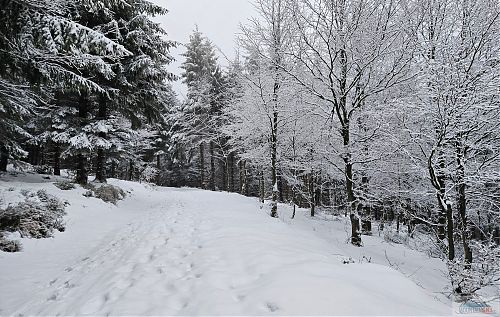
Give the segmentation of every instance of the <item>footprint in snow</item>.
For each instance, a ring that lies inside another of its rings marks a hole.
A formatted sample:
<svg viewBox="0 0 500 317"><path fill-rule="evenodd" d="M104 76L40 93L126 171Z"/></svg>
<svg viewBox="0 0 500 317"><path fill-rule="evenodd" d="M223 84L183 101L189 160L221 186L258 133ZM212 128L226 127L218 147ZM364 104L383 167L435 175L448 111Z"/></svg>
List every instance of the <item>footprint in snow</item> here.
<svg viewBox="0 0 500 317"><path fill-rule="evenodd" d="M106 303L110 300L110 295L109 293L105 293L103 296L103 302Z"/></svg>
<svg viewBox="0 0 500 317"><path fill-rule="evenodd" d="M68 289L74 288L76 285L72 283L68 280L69 281L65 281L64 287Z"/></svg>
<svg viewBox="0 0 500 317"><path fill-rule="evenodd" d="M56 301L58 297L59 296L55 293L51 295L47 300L48 301Z"/></svg>
<svg viewBox="0 0 500 317"><path fill-rule="evenodd" d="M279 308L276 304L268 302L267 304L266 302L266 305L267 309L271 312L275 312L279 310Z"/></svg>
<svg viewBox="0 0 500 317"><path fill-rule="evenodd" d="M237 300L241 302L245 300L246 298L246 296L244 295L238 295L237 298Z"/></svg>

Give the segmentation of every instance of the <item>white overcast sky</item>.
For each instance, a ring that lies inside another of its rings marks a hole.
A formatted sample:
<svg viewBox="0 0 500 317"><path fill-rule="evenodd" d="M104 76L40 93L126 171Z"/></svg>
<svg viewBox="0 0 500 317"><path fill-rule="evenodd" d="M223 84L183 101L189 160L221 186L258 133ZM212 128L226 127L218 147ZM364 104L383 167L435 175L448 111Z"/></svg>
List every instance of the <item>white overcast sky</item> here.
<svg viewBox="0 0 500 317"><path fill-rule="evenodd" d="M255 10L250 0L151 0L152 2L167 8L170 12L166 15L154 19L161 23L169 35L169 39L182 43L188 42L189 36L197 24L200 31L204 33L222 52L230 58L234 57L235 49L235 38L239 30L240 23L245 23L248 19L254 15ZM170 65L170 71L178 75L181 71L179 67L183 60L181 54L184 50L183 45L172 51L172 55L176 58L176 62ZM173 84L175 90L179 93L181 100L187 89L179 81ZM226 65L225 57L220 54L219 60L221 64Z"/></svg>

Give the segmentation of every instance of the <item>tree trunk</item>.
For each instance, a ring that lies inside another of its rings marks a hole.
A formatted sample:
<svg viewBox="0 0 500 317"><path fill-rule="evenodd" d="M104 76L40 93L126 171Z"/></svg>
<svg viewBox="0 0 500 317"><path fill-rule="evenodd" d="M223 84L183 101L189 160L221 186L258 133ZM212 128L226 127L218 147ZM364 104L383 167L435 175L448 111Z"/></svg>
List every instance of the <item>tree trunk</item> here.
<svg viewBox="0 0 500 317"><path fill-rule="evenodd" d="M78 184L85 185L88 183L87 159L85 155L81 154L77 154L77 170L76 181Z"/></svg>
<svg viewBox="0 0 500 317"><path fill-rule="evenodd" d="M116 174L116 164L113 160L111 163L110 173L110 177L112 178L115 178Z"/></svg>
<svg viewBox="0 0 500 317"><path fill-rule="evenodd" d="M244 191L244 161L242 160L241 159L238 165L239 165L239 193L243 195Z"/></svg>
<svg viewBox="0 0 500 317"><path fill-rule="evenodd" d="M226 186L225 186L224 190L228 192L230 191L230 155L229 153L225 160L225 174L226 178L225 181Z"/></svg>
<svg viewBox="0 0 500 317"><path fill-rule="evenodd" d="M460 145L457 145L458 181L457 179L458 187L458 205L460 220L460 225L462 242L464 250L464 259L467 267L472 263L472 251L469 245L470 234L469 233L467 214L466 186L465 179L465 169L464 164L465 154L462 150Z"/></svg>
<svg viewBox="0 0 500 317"><path fill-rule="evenodd" d="M316 205L315 200L315 193L314 178L313 173L312 171L309 175L308 180L309 197L310 203L310 216L313 217L315 216L315 209Z"/></svg>
<svg viewBox="0 0 500 317"><path fill-rule="evenodd" d="M353 177L352 168L352 164L347 162L345 167L346 175L346 184L348 200L348 207L350 211L351 229L351 243L357 246L361 246L360 221L359 217L357 214L354 192L352 177Z"/></svg>
<svg viewBox="0 0 500 317"><path fill-rule="evenodd" d="M88 183L87 156L83 153L78 153L77 158L77 168L76 181L78 184L85 185ZM87 117L88 113L88 102L86 94L82 92L79 101L79 110L78 115L80 122L80 127L83 128L86 124Z"/></svg>
<svg viewBox="0 0 500 317"><path fill-rule="evenodd" d="M246 166L246 161L243 161L244 179L243 177L244 183L244 194L245 196L249 196L250 195L249 191L249 187L248 174Z"/></svg>
<svg viewBox="0 0 500 317"><path fill-rule="evenodd" d="M157 157L157 175L156 184L157 186L161 186L161 172L160 174L161 168L161 155L158 154Z"/></svg>
<svg viewBox="0 0 500 317"><path fill-rule="evenodd" d="M343 158L345 166L345 175L347 196L347 200L351 223L351 242L353 245L360 246L362 241L360 231L360 219L357 213L356 199L354 193L353 172L353 168L351 160L351 154L348 149ZM350 137L349 124L347 121L342 130L345 150L349 148L350 142Z"/></svg>
<svg viewBox="0 0 500 317"><path fill-rule="evenodd" d="M446 192L445 176L444 171L446 167L446 162L440 150L438 156L439 154L438 161L439 171L437 176L437 180L439 185L438 194L439 195L438 199L444 199ZM438 216L438 237L442 240L444 240L446 236L446 214L447 212L445 204L440 204L440 210Z"/></svg>
<svg viewBox="0 0 500 317"><path fill-rule="evenodd" d="M240 194L248 196L247 176L247 170L246 168L247 164L245 160L241 160L240 163Z"/></svg>
<svg viewBox="0 0 500 317"><path fill-rule="evenodd" d="M450 261L454 260L455 256L454 235L454 228L453 217L452 208L451 204L448 203L446 206L447 229L448 247L448 258Z"/></svg>
<svg viewBox="0 0 500 317"><path fill-rule="evenodd" d="M0 172L6 172L8 163L9 153L7 148L4 143L0 143Z"/></svg>
<svg viewBox="0 0 500 317"><path fill-rule="evenodd" d="M436 193L440 211L439 210L438 236L441 240L443 234L442 230L445 230L448 242L448 256L449 260L453 260L455 257L454 234L453 212L451 204L447 197L444 171L446 164L443 156L439 152L438 163L438 169L437 173L432 164L432 154L429 158L428 165L431 181L436 191ZM443 215L444 217L444 224L443 221Z"/></svg>
<svg viewBox="0 0 500 317"><path fill-rule="evenodd" d="M34 156L34 161L33 165L39 165L40 161L41 153L41 148L38 146L36 146Z"/></svg>
<svg viewBox="0 0 500 317"><path fill-rule="evenodd" d="M264 174L262 170L260 177L259 185L260 195L260 199L261 203L264 203L265 201L265 189Z"/></svg>
<svg viewBox="0 0 500 317"><path fill-rule="evenodd" d="M53 162L53 174L57 176L59 176L61 175L60 166L60 145L56 143L54 143Z"/></svg>
<svg viewBox="0 0 500 317"><path fill-rule="evenodd" d="M222 186L221 188L222 190L226 190L227 188L227 159L225 156L224 159L220 161L220 168L222 175L222 179L221 177L222 182Z"/></svg>
<svg viewBox="0 0 500 317"><path fill-rule="evenodd" d="M397 213L396 222L397 233L399 233L400 229L400 214L402 214L398 211Z"/></svg>
<svg viewBox="0 0 500 317"><path fill-rule="evenodd" d="M129 163L128 180L131 181L133 180L134 172L134 163L131 159L129 162Z"/></svg>
<svg viewBox="0 0 500 317"><path fill-rule="evenodd" d="M96 175L94 180L102 183L106 183L106 170L105 166L106 158L106 150L101 147L97 149L96 166L95 173ZM105 120L107 113L107 102L106 97L100 95L99 100L99 106L98 113L96 119L99 120ZM99 132L98 136L103 139L106 139L106 132Z"/></svg>
<svg viewBox="0 0 500 317"><path fill-rule="evenodd" d="M362 191L364 195L361 208L362 216L361 225L362 233L366 235L371 235L372 228L371 217L372 217L371 213L371 209L370 207L367 199L368 189L369 178L367 176L363 176L361 182Z"/></svg>
<svg viewBox="0 0 500 317"><path fill-rule="evenodd" d="M273 116L273 121L271 137L271 154L272 186L272 200L271 217L278 218L277 209L278 192L277 175L277 133L278 115L277 111L274 111ZM275 86L275 92L277 93L277 89Z"/></svg>
<svg viewBox="0 0 500 317"><path fill-rule="evenodd" d="M338 2L338 11L337 16L340 39L340 47L338 56L340 65L338 101L338 106L336 113L342 128L341 133L345 153L343 153L344 168L347 198L347 207L350 215L351 225L351 243L356 246L361 246L360 221L357 211L356 204L356 199L354 191L352 156L350 146L350 120L347 102L347 98L348 60L346 42L346 35L347 29L345 21L347 13L345 11L345 0Z"/></svg>
<svg viewBox="0 0 500 317"><path fill-rule="evenodd" d="M214 142L212 141L210 141L210 190L215 191L215 161L214 146Z"/></svg>
<svg viewBox="0 0 500 317"><path fill-rule="evenodd" d="M205 187L205 172L204 165L205 167L204 156L204 144L202 141L199 146L200 154L199 173L200 171L200 188L204 189Z"/></svg>
<svg viewBox="0 0 500 317"><path fill-rule="evenodd" d="M234 186L235 182L234 163L234 152L232 152L229 154L228 161L228 168L229 176L228 180L229 186L229 192L233 192L235 191Z"/></svg>

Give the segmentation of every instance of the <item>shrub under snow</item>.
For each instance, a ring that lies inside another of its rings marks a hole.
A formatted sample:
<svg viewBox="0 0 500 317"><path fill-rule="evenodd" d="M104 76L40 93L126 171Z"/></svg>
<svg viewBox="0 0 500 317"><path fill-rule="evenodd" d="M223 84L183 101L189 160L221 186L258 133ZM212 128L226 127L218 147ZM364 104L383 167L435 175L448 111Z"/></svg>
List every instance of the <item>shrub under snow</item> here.
<svg viewBox="0 0 500 317"><path fill-rule="evenodd" d="M105 184L97 186L93 184L88 184L86 188L88 189L84 196L89 197L95 197L100 199L105 202L109 202L115 204L120 200L123 200L126 196L125 191L119 187L108 184Z"/></svg>
<svg viewBox="0 0 500 317"><path fill-rule="evenodd" d="M75 184L69 181L57 181L59 182L55 182L54 185L55 186L60 189L63 190L67 190L76 189Z"/></svg>
<svg viewBox="0 0 500 317"><path fill-rule="evenodd" d="M18 241L6 239L1 233L0 235L0 251L9 252L16 252L21 251L22 248L20 242Z"/></svg>
<svg viewBox="0 0 500 317"><path fill-rule="evenodd" d="M65 227L63 217L65 214L65 205L57 198L48 194L44 190L40 190L35 193L27 191L21 192L25 197L24 201L0 210L0 231L13 232L19 232L21 237L34 238L38 239L43 238L52 237L54 230L64 231ZM20 247L18 242L6 240L3 236L0 239L0 250L13 252L19 251Z"/></svg>

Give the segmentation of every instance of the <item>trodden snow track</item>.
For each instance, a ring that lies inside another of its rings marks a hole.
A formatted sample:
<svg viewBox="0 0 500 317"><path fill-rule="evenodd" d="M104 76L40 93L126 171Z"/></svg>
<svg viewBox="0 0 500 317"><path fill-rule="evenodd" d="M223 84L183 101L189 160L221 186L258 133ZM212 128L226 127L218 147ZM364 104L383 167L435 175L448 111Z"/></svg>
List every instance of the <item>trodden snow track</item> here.
<svg viewBox="0 0 500 317"><path fill-rule="evenodd" d="M399 273L384 266L372 264L358 264L342 265L338 256L339 250L311 232L294 228L278 219L268 217L255 200L231 194L184 189L145 189L140 185L134 185L134 194L118 205L128 220L102 234L94 245L82 247L75 257L69 259L62 269L45 281L37 282L36 292L16 307L2 307L1 314L28 315L266 315L314 314L348 315L449 315L449 308ZM1 285L0 294L8 292L9 285ZM63 233L53 240L64 239ZM50 261L52 254L43 255Z"/></svg>
<svg viewBox="0 0 500 317"><path fill-rule="evenodd" d="M198 246L194 233L200 225L190 217L180 217L183 208L182 204L172 205L166 204L146 213L141 219L116 232L89 254L73 265L66 268L62 274L52 280L41 298L30 303L20 310L41 315L62 314L95 314L99 315L140 313L149 314L158 313L158 308L169 306L172 312L179 311L187 306L194 284L191 280L201 276L196 273L194 260ZM145 307L140 304L147 298L149 309L139 311ZM176 210L172 213L164 212L167 210Z"/></svg>

